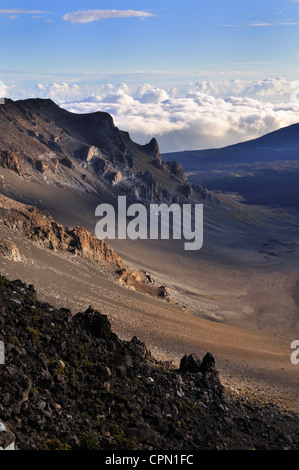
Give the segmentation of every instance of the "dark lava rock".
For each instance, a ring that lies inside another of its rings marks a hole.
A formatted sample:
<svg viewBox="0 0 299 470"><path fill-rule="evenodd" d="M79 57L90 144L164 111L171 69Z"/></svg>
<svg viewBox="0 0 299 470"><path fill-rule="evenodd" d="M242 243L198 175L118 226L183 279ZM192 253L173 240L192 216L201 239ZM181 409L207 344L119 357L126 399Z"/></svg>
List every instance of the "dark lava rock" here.
<svg viewBox="0 0 299 470"><path fill-rule="evenodd" d="M205 375L208 373L211 373L215 367L215 360L211 353L207 353L204 357L202 362L199 368L199 372L200 372Z"/></svg>
<svg viewBox="0 0 299 470"><path fill-rule="evenodd" d="M84 313L78 313L74 318L75 323L79 324L83 328L89 331L94 337L107 339L111 337L111 325L107 317L103 315L89 307Z"/></svg>
<svg viewBox="0 0 299 470"><path fill-rule="evenodd" d="M0 450L4 450L8 448L14 444L15 440L15 436L11 431L6 423L0 422Z"/></svg>
<svg viewBox="0 0 299 470"><path fill-rule="evenodd" d="M250 402L246 397L233 398L222 386L213 356L208 352L202 361L194 355L185 355L178 370L170 363L155 360L146 345L135 336L129 341L122 341L111 330L109 319L91 307L74 315L67 309L57 309L39 301L33 286L27 286L19 280L12 282L0 276L0 340L5 344L5 364L0 366L0 419L11 433L4 445L14 436L17 450L154 450L253 449L298 449L298 416L290 412L284 412L270 404ZM0 432L0 439L6 436Z"/></svg>
<svg viewBox="0 0 299 470"><path fill-rule="evenodd" d="M202 364L200 359L196 356L192 354L190 355L186 355L181 359L180 364L180 371L184 372L188 372L195 373L200 372L201 366Z"/></svg>

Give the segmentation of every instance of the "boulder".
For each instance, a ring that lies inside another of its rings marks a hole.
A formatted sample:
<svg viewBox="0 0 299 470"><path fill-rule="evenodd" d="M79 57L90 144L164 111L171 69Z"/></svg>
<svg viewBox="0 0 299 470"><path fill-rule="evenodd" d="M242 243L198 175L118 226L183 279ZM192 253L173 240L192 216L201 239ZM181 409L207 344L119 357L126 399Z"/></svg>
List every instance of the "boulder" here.
<svg viewBox="0 0 299 470"><path fill-rule="evenodd" d="M0 421L0 450L15 450L15 436L10 430L7 424L4 423Z"/></svg>
<svg viewBox="0 0 299 470"><path fill-rule="evenodd" d="M1 166L6 169L13 171L20 175L21 175L21 168L20 163L18 159L14 153L4 150L0 150L0 166Z"/></svg>
<svg viewBox="0 0 299 470"><path fill-rule="evenodd" d="M186 355L181 359L180 364L180 371L183 372L197 373L200 372L201 365L202 365L201 361L196 355L192 354L190 355Z"/></svg>
<svg viewBox="0 0 299 470"><path fill-rule="evenodd" d="M16 262L21 261L21 258L19 250L15 244L13 242L9 241L0 241L0 256L11 260Z"/></svg>
<svg viewBox="0 0 299 470"><path fill-rule="evenodd" d="M204 357L200 366L199 371L200 372L204 375L205 375L208 373L212 372L212 371L215 367L215 360L212 354L208 352Z"/></svg>

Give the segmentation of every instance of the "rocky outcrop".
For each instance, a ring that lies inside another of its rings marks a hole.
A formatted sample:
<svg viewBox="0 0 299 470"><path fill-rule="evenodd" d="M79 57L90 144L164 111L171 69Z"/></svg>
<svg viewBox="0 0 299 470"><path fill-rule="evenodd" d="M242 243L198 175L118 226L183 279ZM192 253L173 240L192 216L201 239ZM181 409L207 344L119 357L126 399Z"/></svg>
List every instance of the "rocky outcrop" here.
<svg viewBox="0 0 299 470"><path fill-rule="evenodd" d="M119 171L118 171L112 174L112 184L113 186L118 184L118 183L122 181L123 177L121 172Z"/></svg>
<svg viewBox="0 0 299 470"><path fill-rule="evenodd" d="M153 138L146 145L140 145L132 141L128 133L117 128L109 114L100 112L84 114L77 114L66 111L50 100L33 99L16 101L7 100L5 107L0 108L0 150L0 165L19 174L26 179L38 178L51 185L99 194L106 194L112 197L122 193L147 204L164 202L171 203L175 200L185 203L190 195L201 201L202 196L201 192L181 191L187 182L181 166L174 162L166 163L162 159L157 140Z"/></svg>
<svg viewBox="0 0 299 470"><path fill-rule="evenodd" d="M92 262L99 263L107 262L115 277L121 285L145 294L164 299L168 301L170 300L169 294L164 286L158 286L153 283L149 283L145 273L140 273L128 270L119 255L104 241L99 239L83 227L64 227L53 219L49 213L41 211L33 206L27 206L0 195L0 219L1 223L10 228L22 233L30 240L42 247L55 251L59 250L77 256L82 257ZM11 241L0 241L0 256L8 258L14 261L21 261L21 257L18 249Z"/></svg>
<svg viewBox="0 0 299 470"><path fill-rule="evenodd" d="M4 240L0 240L0 256L11 260L16 262L21 261L21 256L18 247L13 242Z"/></svg>
<svg viewBox="0 0 299 470"><path fill-rule="evenodd" d="M38 244L52 250L61 250L96 261L104 260L114 264L116 270L123 266L121 259L108 244L94 236L83 227L64 227L60 224L54 221L50 214L39 210L33 206L27 206L0 195L0 219L3 224L11 228L22 232L28 238ZM13 246L8 247L3 245L2 252L13 253Z"/></svg>
<svg viewBox="0 0 299 470"><path fill-rule="evenodd" d="M190 199L192 195L192 184L190 183L186 183L184 184L179 186L179 189L182 194L185 198Z"/></svg>
<svg viewBox="0 0 299 470"><path fill-rule="evenodd" d="M202 361L194 354L186 355L181 359L180 364L180 371L183 373L201 373L205 378L209 374L214 374L215 360L211 353L207 353Z"/></svg>
<svg viewBox="0 0 299 470"><path fill-rule="evenodd" d="M202 361L197 360L199 368L186 368L182 371L169 363L155 360L147 346L135 336L129 341L123 341L113 332L108 318L90 307L85 311L74 314L66 308L58 309L37 300L38 296L34 289L18 280L12 282L0 276L0 340L6 344L6 363L0 366L0 420L9 432L1 442L5 446L15 440L16 448L22 450L158 450L251 449L298 449L298 416L290 412L285 413L271 405L252 403L246 398L231 396L222 386L213 356L208 353Z"/></svg>
<svg viewBox="0 0 299 470"><path fill-rule="evenodd" d="M36 168L39 172L44 173L49 169L49 167L47 163L45 161L41 160L37 160L36 163Z"/></svg>
<svg viewBox="0 0 299 470"><path fill-rule="evenodd" d="M172 162L165 162L166 165L169 169L173 175L182 180L185 181L186 179L185 173L182 166L178 163L174 161L170 161Z"/></svg>
<svg viewBox="0 0 299 470"><path fill-rule="evenodd" d="M191 354L192 355L186 355L181 359L180 364L180 370L183 372L187 372L196 373L200 371L201 364L201 360L196 356Z"/></svg>
<svg viewBox="0 0 299 470"><path fill-rule="evenodd" d="M97 147L93 146L92 146L87 149L86 148L85 155L85 159L87 162L91 162L90 161L93 157L98 156L99 152L99 149Z"/></svg>
<svg viewBox="0 0 299 470"><path fill-rule="evenodd" d="M160 286L154 281L149 282L150 275L144 272L130 271L124 267L117 271L119 278L119 283L124 286L130 289L159 298L170 301L170 296L168 291L165 286Z"/></svg>
<svg viewBox="0 0 299 470"><path fill-rule="evenodd" d="M135 284L140 284L142 281L140 274L136 271L131 271L133 272L128 271L126 268L122 268L122 269L118 271L119 278L119 282L123 285L134 287L137 285Z"/></svg>
<svg viewBox="0 0 299 470"><path fill-rule="evenodd" d="M74 169L74 166L71 160L67 157L64 157L59 160L59 164L60 164L68 168L73 169Z"/></svg>
<svg viewBox="0 0 299 470"><path fill-rule="evenodd" d="M130 193L138 200L146 204L150 203L155 202L159 203L165 201L169 201L171 197L170 193L155 179L151 172L147 170L139 175L134 181L130 189Z"/></svg>
<svg viewBox="0 0 299 470"><path fill-rule="evenodd" d="M81 227L74 228L70 228L62 229L60 237L64 238L63 230L65 230L65 236L67 240L67 250L75 253L95 260L99 260L103 259L112 263L117 267L122 266L122 262L120 258L114 250L106 243L102 240L100 240L88 232L85 228ZM62 228L58 226L61 229ZM59 241L58 244L59 247Z"/></svg>
<svg viewBox="0 0 299 470"><path fill-rule="evenodd" d="M15 449L15 436L10 430L7 424L0 421L0 450L6 450L10 451Z"/></svg>
<svg viewBox="0 0 299 470"><path fill-rule="evenodd" d="M154 138L152 138L150 142L144 146L144 150L151 154L154 160L159 160L157 161L162 162L162 159L158 143L156 139Z"/></svg>
<svg viewBox="0 0 299 470"><path fill-rule="evenodd" d="M13 171L20 175L21 175L21 166L19 161L15 154L12 152L4 150L0 150L0 166L1 166L6 169Z"/></svg>

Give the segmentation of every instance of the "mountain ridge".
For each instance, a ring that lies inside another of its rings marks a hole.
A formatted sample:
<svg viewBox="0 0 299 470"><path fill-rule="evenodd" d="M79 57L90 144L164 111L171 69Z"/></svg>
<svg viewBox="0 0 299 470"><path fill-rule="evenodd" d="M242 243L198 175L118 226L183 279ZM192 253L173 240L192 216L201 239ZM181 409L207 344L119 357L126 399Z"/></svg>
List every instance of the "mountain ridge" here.
<svg viewBox="0 0 299 470"><path fill-rule="evenodd" d="M298 188L299 166L299 124L293 124L255 139L217 149L200 150L163 154L163 158L177 161L188 175L188 182L202 185L212 192L221 192L227 196L246 204L261 205L273 208L285 208L291 212L299 208L298 199L299 195Z"/></svg>
<svg viewBox="0 0 299 470"><path fill-rule="evenodd" d="M299 123L284 127L272 132L268 133L257 138L219 148L214 148L199 150L187 150L180 152L173 152L163 153L163 158L167 160L173 159L184 165L185 171L192 171L191 165L193 162L193 169L196 169L196 164L223 163L257 161L284 160L293 159L299 160ZM241 157L238 152L243 152ZM195 159L199 159L197 163Z"/></svg>
<svg viewBox="0 0 299 470"><path fill-rule="evenodd" d="M0 166L15 172L24 178L37 178L58 186L71 187L82 191L115 193L114 187L118 187L133 200L160 201L184 200L184 196L191 193L191 186L186 182L182 168L176 164L170 164L162 161L157 139L152 138L148 144L140 145L132 141L128 132L119 130L114 124L112 116L107 113L99 112L84 114L76 114L59 107L51 100L36 98L16 101L8 100L0 107L0 126L2 130L0 138ZM200 192L202 188L196 186L195 190Z"/></svg>
<svg viewBox="0 0 299 470"><path fill-rule="evenodd" d="M96 124L90 128L82 125L82 119L90 123L94 116L70 116L50 101L29 100L0 107L2 162L0 166L0 191L11 199L3 200L0 248L1 273L12 279L18 278L37 287L42 299L57 308L65 307L84 312L89 304L104 311L113 323L113 328L126 340L131 338L133 333L148 343L159 359L179 361L183 354L195 351L201 355L209 349L213 352L229 384L238 387L246 382L253 390L257 383L269 401L276 402L277 386L285 393L285 402L295 407L298 402L287 402L296 392L288 357L289 335L293 333L298 313L290 293L297 281L297 220L288 214L243 205L188 182L181 166L176 163L164 163L155 138L144 146L132 142L129 134L112 127L112 119L96 113ZM130 201L147 205L154 202L204 203L204 247L192 255L184 251L182 240L111 240L111 246L125 263L123 268L114 263L106 263L102 256L106 246L94 239L95 209L101 202L113 204L119 195L126 195ZM92 245L99 248L99 262L90 259ZM272 343L275 334L280 341ZM103 116L103 126L97 125ZM48 212L40 214L39 208ZM277 268L279 279L274 276Z"/></svg>

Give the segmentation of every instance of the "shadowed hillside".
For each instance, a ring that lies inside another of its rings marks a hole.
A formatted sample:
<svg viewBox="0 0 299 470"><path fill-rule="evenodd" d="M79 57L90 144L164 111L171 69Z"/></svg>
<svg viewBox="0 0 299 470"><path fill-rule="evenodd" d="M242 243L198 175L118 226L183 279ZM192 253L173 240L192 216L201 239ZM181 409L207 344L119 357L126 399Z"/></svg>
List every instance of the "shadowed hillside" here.
<svg viewBox="0 0 299 470"><path fill-rule="evenodd" d="M201 184L213 191L221 191L232 197L236 194L242 197L242 201L251 204L264 205L272 207L282 207L299 209L299 188L298 184L299 178L299 124L295 124L253 140L222 148L196 151L189 151L165 154L162 156L166 161L170 159L179 162L188 174L188 178L190 182Z"/></svg>

